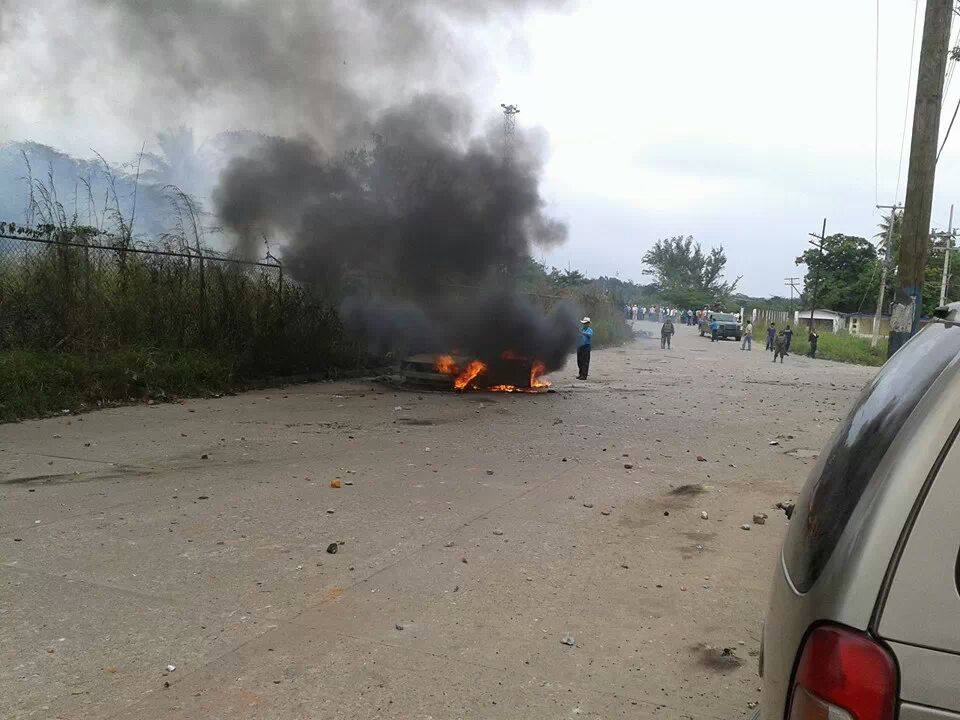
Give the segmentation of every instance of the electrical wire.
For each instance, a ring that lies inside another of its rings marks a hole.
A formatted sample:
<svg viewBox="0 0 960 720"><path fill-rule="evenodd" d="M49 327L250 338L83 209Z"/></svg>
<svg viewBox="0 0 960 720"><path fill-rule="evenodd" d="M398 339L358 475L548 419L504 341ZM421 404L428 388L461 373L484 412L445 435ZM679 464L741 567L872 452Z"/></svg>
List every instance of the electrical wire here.
<svg viewBox="0 0 960 720"><path fill-rule="evenodd" d="M880 0L876 1L876 25L875 48L875 149L874 157L875 163L875 205L879 204L879 103L879 73L880 51L879 47L880 43Z"/></svg>
<svg viewBox="0 0 960 720"><path fill-rule="evenodd" d="M946 78L943 93L943 99L947 98L957 63L957 57L952 51L947 63ZM938 162L951 131L960 109L960 98L958 102L946 132L938 150L936 161ZM958 28L956 34L950 43L949 48L955 48L960 41L960 28Z"/></svg>
<svg viewBox="0 0 960 720"><path fill-rule="evenodd" d="M907 126L909 116L910 96L910 89L912 85L914 57L915 53L916 31L919 8L919 0L915 0L915 9L911 41L911 48L908 72L907 91L905 101L905 108L900 150L897 181L893 204L896 204L896 199L899 195L899 190L902 177L903 159Z"/></svg>

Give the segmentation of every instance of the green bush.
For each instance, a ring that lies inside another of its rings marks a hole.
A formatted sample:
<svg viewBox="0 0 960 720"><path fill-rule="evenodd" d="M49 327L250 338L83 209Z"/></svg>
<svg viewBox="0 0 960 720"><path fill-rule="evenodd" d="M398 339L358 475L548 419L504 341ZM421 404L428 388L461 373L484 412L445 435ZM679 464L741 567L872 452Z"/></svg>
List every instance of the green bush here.
<svg viewBox="0 0 960 720"><path fill-rule="evenodd" d="M177 396L200 395L227 391L236 385L237 378L234 364L208 352L196 350L162 351L147 349L122 349L87 355L49 351L15 350L0 353L0 421L4 422L56 413L64 409L75 411L113 402L126 402L151 398L162 400Z"/></svg>
<svg viewBox="0 0 960 720"><path fill-rule="evenodd" d="M874 366L882 366L886 360L886 342L879 342L876 348L871 348L869 339L855 336L845 333L834 334L825 332L820 334L818 343L817 358L855 364ZM809 354L808 334L806 328L800 327L794 334L791 346L791 352L795 354Z"/></svg>

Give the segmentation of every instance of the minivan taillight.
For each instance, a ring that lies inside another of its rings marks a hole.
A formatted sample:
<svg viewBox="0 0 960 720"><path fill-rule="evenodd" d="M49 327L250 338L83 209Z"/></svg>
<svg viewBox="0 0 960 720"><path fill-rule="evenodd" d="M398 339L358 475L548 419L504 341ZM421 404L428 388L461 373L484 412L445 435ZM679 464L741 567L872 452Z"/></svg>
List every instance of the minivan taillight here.
<svg viewBox="0 0 960 720"><path fill-rule="evenodd" d="M894 720L898 689L898 671L895 661L885 648L861 632L835 625L820 625L809 633L803 645L791 692L787 720Z"/></svg>

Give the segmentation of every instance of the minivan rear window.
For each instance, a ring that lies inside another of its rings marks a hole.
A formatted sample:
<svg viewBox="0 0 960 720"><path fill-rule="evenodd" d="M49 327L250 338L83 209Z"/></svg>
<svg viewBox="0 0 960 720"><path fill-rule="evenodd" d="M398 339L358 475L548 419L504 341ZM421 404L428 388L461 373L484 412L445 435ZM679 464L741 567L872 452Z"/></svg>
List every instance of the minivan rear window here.
<svg viewBox="0 0 960 720"><path fill-rule="evenodd" d="M951 360L960 353L960 326L931 323L893 355L867 387L811 473L802 491L791 520L783 551L787 571L794 586L800 592L807 592L817 580L891 443L924 394Z"/></svg>

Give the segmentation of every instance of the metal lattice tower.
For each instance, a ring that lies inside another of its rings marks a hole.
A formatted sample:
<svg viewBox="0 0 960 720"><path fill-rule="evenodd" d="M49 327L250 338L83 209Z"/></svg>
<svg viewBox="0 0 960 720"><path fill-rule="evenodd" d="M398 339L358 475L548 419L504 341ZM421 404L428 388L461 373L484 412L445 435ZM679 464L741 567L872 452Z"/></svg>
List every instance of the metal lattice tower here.
<svg viewBox="0 0 960 720"><path fill-rule="evenodd" d="M503 149L504 161L507 165L511 162L513 154L513 148L516 130L516 115L520 112L518 106L511 104L501 104L504 120L503 130L504 134L503 141Z"/></svg>

